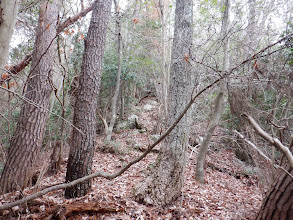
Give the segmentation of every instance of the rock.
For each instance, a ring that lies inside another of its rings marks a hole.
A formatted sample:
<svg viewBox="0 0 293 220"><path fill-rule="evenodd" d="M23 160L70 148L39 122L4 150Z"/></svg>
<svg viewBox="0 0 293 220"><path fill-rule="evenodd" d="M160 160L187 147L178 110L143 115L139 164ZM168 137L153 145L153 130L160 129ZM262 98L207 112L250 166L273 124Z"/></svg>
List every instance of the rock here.
<svg viewBox="0 0 293 220"><path fill-rule="evenodd" d="M139 143L135 143L133 146L134 149L141 150L139 149L143 148L143 144Z"/></svg>
<svg viewBox="0 0 293 220"><path fill-rule="evenodd" d="M118 132L122 132L120 131L128 129L128 121L123 121L117 124L115 129L117 133Z"/></svg>
<svg viewBox="0 0 293 220"><path fill-rule="evenodd" d="M126 144L128 145L132 145L136 144L135 140L134 140L131 138L130 138L126 140Z"/></svg>
<svg viewBox="0 0 293 220"><path fill-rule="evenodd" d="M137 123L138 117L137 115L132 115L128 117L127 120L121 122L116 125L115 131L117 132L121 132L122 130L131 129L135 129L137 127Z"/></svg>
<svg viewBox="0 0 293 220"><path fill-rule="evenodd" d="M148 104L154 106L158 105L158 102L154 100L148 100Z"/></svg>
<svg viewBox="0 0 293 220"><path fill-rule="evenodd" d="M134 122L138 120L138 116L136 115L132 115L127 118L127 120L131 123L136 123Z"/></svg>
<svg viewBox="0 0 293 220"><path fill-rule="evenodd" d="M149 104L147 104L143 106L143 110L146 111L151 111L153 108L153 106Z"/></svg>

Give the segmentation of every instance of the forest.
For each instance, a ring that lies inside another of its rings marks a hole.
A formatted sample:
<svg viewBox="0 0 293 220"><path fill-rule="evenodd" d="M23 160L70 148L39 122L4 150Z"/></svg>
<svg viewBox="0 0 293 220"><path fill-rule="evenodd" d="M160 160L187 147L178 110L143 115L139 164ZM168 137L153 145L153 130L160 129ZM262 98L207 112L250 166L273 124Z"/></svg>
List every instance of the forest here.
<svg viewBox="0 0 293 220"><path fill-rule="evenodd" d="M0 0L0 219L139 219L277 219L286 220L293 219L293 2L285 0L13 0Z"/></svg>

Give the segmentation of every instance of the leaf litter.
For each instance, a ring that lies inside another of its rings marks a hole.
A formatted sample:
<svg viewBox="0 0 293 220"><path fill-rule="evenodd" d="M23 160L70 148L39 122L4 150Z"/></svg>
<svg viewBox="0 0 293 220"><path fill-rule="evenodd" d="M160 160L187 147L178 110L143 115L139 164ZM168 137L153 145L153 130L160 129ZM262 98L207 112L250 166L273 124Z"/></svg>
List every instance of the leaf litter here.
<svg viewBox="0 0 293 220"><path fill-rule="evenodd" d="M146 206L133 201L133 187L141 181L154 163L158 154L153 151L140 162L132 166L122 175L112 180L101 178L92 179L92 190L84 197L72 199L65 199L63 190L51 192L26 204L0 212L0 219L103 219L107 220L122 219L194 219L254 219L261 205L262 195L257 177L252 175L235 175L243 173L243 169L237 161L232 150L216 142L218 151L210 149L206 158L205 184L198 183L195 179L195 174L197 150L188 148L184 187L178 199L166 207L154 206ZM99 147L104 144L103 137L98 136L96 140L96 149L93 161L93 172L103 171L113 173L138 156L145 150L152 141L150 136L155 132L152 128L156 127L158 116L158 105L151 110L139 112L139 122L143 128L147 128L147 132L140 133L137 129L129 129L113 135L114 142L119 144L114 154L102 152ZM61 169L56 175L44 177L37 189L33 188L27 188L23 190L6 194L0 196L0 205L20 199L37 191L59 183L63 183L65 179L67 158L65 156ZM149 101L155 102L151 97L136 106L137 110L141 109ZM48 161L49 155L43 155L44 159ZM135 146L139 144L139 149ZM157 146L158 151L161 146Z"/></svg>

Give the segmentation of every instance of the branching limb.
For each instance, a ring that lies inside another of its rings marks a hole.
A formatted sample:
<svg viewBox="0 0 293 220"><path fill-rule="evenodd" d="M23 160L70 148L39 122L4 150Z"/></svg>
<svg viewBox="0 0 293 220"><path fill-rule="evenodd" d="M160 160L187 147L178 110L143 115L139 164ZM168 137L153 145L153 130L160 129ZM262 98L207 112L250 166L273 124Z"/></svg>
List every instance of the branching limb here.
<svg viewBox="0 0 293 220"><path fill-rule="evenodd" d="M222 77L205 87L194 96L190 99L189 103L188 103L183 111L174 123L168 128L164 134L160 136L161 137L150 146L148 148L142 155L137 158L133 160L116 173L112 174L105 173L101 172L94 173L90 175L83 177L68 183L65 183L53 186L43 190L39 192L26 197L20 200L14 202L3 204L5 205L0 206L0 211L3 210L19 205L34 199L42 196L52 191L72 187L84 181L87 181L93 178L100 177L106 178L106 179L110 180L115 178L121 175L122 174L130 167L134 164L140 161L156 146L165 138L169 135L169 134L175 127L183 117L194 102L196 99L198 97L207 90L213 87L214 86L224 78Z"/></svg>
<svg viewBox="0 0 293 220"><path fill-rule="evenodd" d="M245 114L241 115L247 120L248 120L258 134L259 135L265 139L268 142L272 145L276 147L281 151L282 151L287 158L291 167L293 168L293 156L288 147L284 146L278 138L274 138L272 137L261 128L258 124L252 117Z"/></svg>
<svg viewBox="0 0 293 220"><path fill-rule="evenodd" d="M58 35L66 28L75 22L79 19L85 16L92 10L92 6L89 6L89 7L85 9L77 14L73 16L68 18L67 20L59 24L57 28L57 35ZM24 57L22 61L16 65L13 66L9 69L10 75L8 78L9 80L11 77L11 73L16 74L23 70L31 61L33 52L30 53ZM0 78L0 84L1 86L4 82L5 81Z"/></svg>
<svg viewBox="0 0 293 220"><path fill-rule="evenodd" d="M77 14L71 17L70 17L65 21L59 24L58 29L57 27L57 32L58 34L70 25L77 21L79 19L85 16L92 10L93 6L92 5L90 6Z"/></svg>
<svg viewBox="0 0 293 220"><path fill-rule="evenodd" d="M271 163L273 163L271 159L262 152L258 147L248 140L240 133L238 131L234 130L234 133L237 135L243 140L250 146L254 148L261 156ZM293 180L293 176L284 168L274 163L275 164L273 164L275 168L283 170L286 174L288 174Z"/></svg>

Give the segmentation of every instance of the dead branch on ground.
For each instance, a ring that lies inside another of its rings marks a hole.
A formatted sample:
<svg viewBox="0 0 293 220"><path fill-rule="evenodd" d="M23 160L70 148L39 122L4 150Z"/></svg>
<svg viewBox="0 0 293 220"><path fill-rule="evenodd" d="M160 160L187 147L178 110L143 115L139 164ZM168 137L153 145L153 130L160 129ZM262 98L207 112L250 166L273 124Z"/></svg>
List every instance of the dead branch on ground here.
<svg viewBox="0 0 293 220"><path fill-rule="evenodd" d="M5 205L0 206L0 211L19 205L34 199L42 196L52 191L72 187L80 183L97 177L101 177L105 178L109 180L113 179L119 176L124 173L127 169L136 163L142 160L145 156L149 154L154 147L159 144L162 140L166 138L169 134L175 127L180 121L194 102L196 99L198 97L204 92L214 86L224 78L222 77L221 77L205 87L190 99L189 103L188 103L183 111L173 124L168 128L164 134L160 136L160 138L151 145L148 148L143 154L129 163L120 170L115 173L111 174L102 172L97 172L70 182L57 185L50 187L39 192L28 196L20 200L14 202L3 204Z"/></svg>

